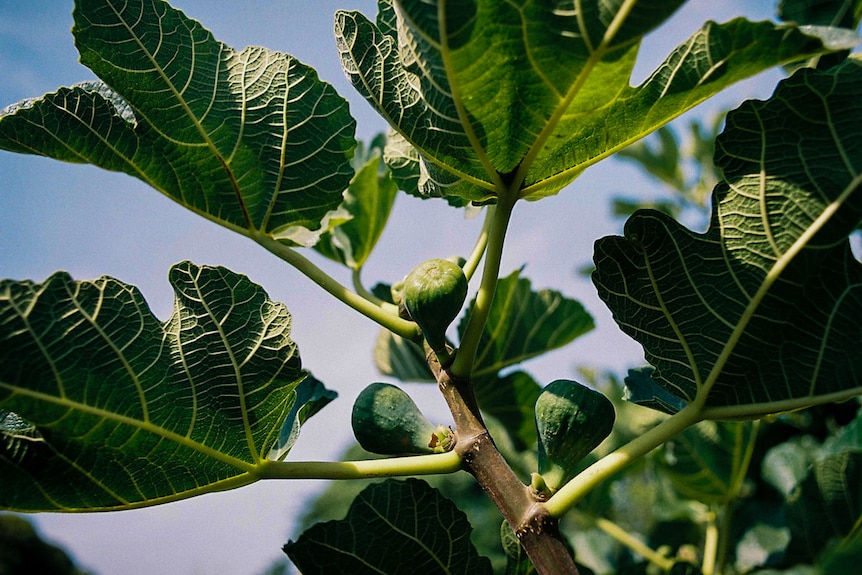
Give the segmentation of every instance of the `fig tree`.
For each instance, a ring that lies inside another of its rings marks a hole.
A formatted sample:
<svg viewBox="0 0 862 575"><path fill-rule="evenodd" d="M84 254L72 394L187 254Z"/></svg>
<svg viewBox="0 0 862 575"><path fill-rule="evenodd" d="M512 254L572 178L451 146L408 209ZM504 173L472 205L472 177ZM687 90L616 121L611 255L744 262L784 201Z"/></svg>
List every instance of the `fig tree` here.
<svg viewBox="0 0 862 575"><path fill-rule="evenodd" d="M390 384L377 382L369 385L359 394L354 404L352 414L352 425L355 437L364 450L374 453L385 455L428 454L449 451L453 446L454 437L450 428L444 425L435 426L424 416L410 397L402 389Z"/></svg>
<svg viewBox="0 0 862 575"><path fill-rule="evenodd" d="M611 433L615 419L614 406L603 394L574 381L566 380L556 380L546 386L539 395L535 407L535 416L538 435L538 465L540 478L534 478L534 484L544 485L553 493L573 477L577 464Z"/></svg>

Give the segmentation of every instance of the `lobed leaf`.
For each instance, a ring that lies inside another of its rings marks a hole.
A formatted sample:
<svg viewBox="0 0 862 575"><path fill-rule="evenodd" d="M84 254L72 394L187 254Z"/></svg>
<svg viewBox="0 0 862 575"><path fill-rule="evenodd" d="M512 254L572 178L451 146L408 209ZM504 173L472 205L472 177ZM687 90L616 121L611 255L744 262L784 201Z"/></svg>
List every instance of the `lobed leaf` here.
<svg viewBox="0 0 862 575"><path fill-rule="evenodd" d="M727 127L717 142L716 162L725 178L714 190L712 223L706 234L693 233L662 214L646 210L634 214L625 225L625 237L607 237L596 242L594 282L620 327L644 346L647 360L656 368L652 377L658 385L685 402L702 401L710 417L747 417L850 397L862 391L862 356L857 352L862 335L856 318L862 316L862 267L851 253L848 237L862 219L862 141L858 136L862 104L857 96L862 88L862 66L852 61L823 73L805 68L780 84L771 100L746 103L728 116Z"/></svg>
<svg viewBox="0 0 862 575"><path fill-rule="evenodd" d="M342 64L354 86L403 137L395 156L402 165L419 165L411 169L422 194L456 196L478 202L490 201L503 190L516 185L524 198L535 199L558 192L588 166L631 143L733 83L774 65L856 43L854 34L829 33L819 38L792 27L738 20L720 25L709 23L670 55L654 74L637 88L629 83L642 37L669 17L682 4L681 0L620 1L592 0L571 7L543 1L457 0L430 2L418 0L380 0L376 23L357 12L338 11L335 28Z"/></svg>
<svg viewBox="0 0 862 575"><path fill-rule="evenodd" d="M415 479L403 481L389 480L369 486L356 497L344 519L317 524L306 531L295 541L289 541L284 547L285 552L305 575L361 574L388 574L429 573L476 575L491 575L491 562L478 554L470 539L471 527L462 511L425 482Z"/></svg>
<svg viewBox="0 0 862 575"><path fill-rule="evenodd" d="M0 438L0 507L21 511L86 511L132 508L167 502L251 483L271 448L278 446L282 456L290 446L278 438L282 425L293 430L314 410L322 406L320 385L302 370L299 354L290 336L290 317L284 305L270 301L264 291L249 279L220 267L199 267L186 261L171 268L170 281L175 293L174 312L165 323L157 320L136 288L107 277L91 281L75 281L60 271L43 283L0 281Z"/></svg>
<svg viewBox="0 0 862 575"><path fill-rule="evenodd" d="M65 88L0 112L0 149L40 155L71 162L86 163L132 175L199 214L244 234L264 233L288 244L309 242L308 230L317 230L328 213L338 208L353 171L349 161L355 144L353 133L355 126L346 102L327 84L319 80L315 71L288 55L253 46L238 52L213 38L208 30L160 0L78 0L74 13L74 36L81 60L103 81Z"/></svg>

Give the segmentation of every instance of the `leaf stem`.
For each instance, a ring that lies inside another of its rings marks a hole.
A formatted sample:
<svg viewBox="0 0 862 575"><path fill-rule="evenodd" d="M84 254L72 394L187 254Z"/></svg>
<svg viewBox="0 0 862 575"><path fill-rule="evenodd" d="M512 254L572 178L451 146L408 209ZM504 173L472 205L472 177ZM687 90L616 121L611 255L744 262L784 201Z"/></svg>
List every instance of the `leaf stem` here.
<svg viewBox="0 0 862 575"><path fill-rule="evenodd" d="M354 268L352 271L352 282L355 292L362 297L372 303L380 307L384 310L394 315L398 315L398 306L381 299L365 288L361 281L361 268Z"/></svg>
<svg viewBox="0 0 862 575"><path fill-rule="evenodd" d="M464 264L463 269L465 275L469 281L475 272L485 252L488 242L489 232L496 208L492 205L487 207L482 228L471 253Z"/></svg>
<svg viewBox="0 0 862 575"><path fill-rule="evenodd" d="M551 516L559 518L575 505L582 497L609 477L692 425L702 420L702 405L693 402L675 414L669 417L651 429L592 464L556 492L544 505Z"/></svg>
<svg viewBox="0 0 862 575"><path fill-rule="evenodd" d="M701 570L703 575L714 575L716 567L720 533L717 523L718 514L716 510L710 510L705 527L705 536L703 554L703 559L701 563Z"/></svg>
<svg viewBox="0 0 862 575"><path fill-rule="evenodd" d="M255 473L262 479L357 479L383 477L441 474L453 473L461 469L461 458L457 452L451 451L439 454L424 455L353 461L302 461L294 462L266 460L259 465Z"/></svg>
<svg viewBox="0 0 862 575"><path fill-rule="evenodd" d="M415 340L419 335L419 330L415 323L404 320L387 309L376 304L348 289L294 249L264 234L250 236L269 251L291 265L337 299L396 334L408 340Z"/></svg>
<svg viewBox="0 0 862 575"><path fill-rule="evenodd" d="M517 193L501 193L493 211L489 213L490 223L488 227L486 254L481 282L476 297L475 305L469 318L451 369L453 375L465 377L469 376L472 370L481 337L489 315L498 280L505 236L514 206L517 200Z"/></svg>
<svg viewBox="0 0 862 575"><path fill-rule="evenodd" d="M673 560L657 552L617 524L607 519L600 517L590 518L598 528L634 552L639 554L647 560L660 568L664 571L669 571L673 565Z"/></svg>

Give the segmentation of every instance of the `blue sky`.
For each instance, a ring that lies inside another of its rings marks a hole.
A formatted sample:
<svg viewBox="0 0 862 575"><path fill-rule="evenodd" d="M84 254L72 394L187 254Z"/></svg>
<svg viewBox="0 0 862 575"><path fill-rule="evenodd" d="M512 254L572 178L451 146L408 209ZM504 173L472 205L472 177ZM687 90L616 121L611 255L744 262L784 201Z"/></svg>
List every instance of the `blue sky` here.
<svg viewBox="0 0 862 575"><path fill-rule="evenodd" d="M166 278L169 266L187 258L199 264L223 264L263 285L274 299L285 302L294 316L293 334L300 347L304 365L342 397L306 426L291 460L336 458L350 440L349 413L353 398L364 385L379 378L369 361L377 327L316 289L309 281L251 242L191 214L134 179L92 168L0 152L0 277L40 281L59 268L80 280L108 274L139 287L160 319L168 316L172 297ZM43 533L67 547L83 566L101 574L256 574L281 555L280 547L293 533L293 520L307 498L324 486L318 481L260 483L237 491L211 495L152 509L89 515L40 514L35 520ZM640 348L618 331L588 281L578 277L574 270L590 260L595 238L619 232L622 223L609 217L608 201L613 194L656 193L656 187L628 166L611 160L592 169L557 196L518 208L506 244L504 275L528 263L524 273L536 288L553 288L582 301L595 317L598 329L567 348L526 366L541 381L574 376L577 364L622 369L641 363ZM352 90L340 69L332 37L332 15L337 8L358 9L373 16L372 1L294 0L175 0L173 4L204 24L219 39L237 48L255 44L287 52L318 69L319 75L349 99L363 139L385 128L383 123ZM0 107L90 78L92 74L78 63L70 31L72 0L0 1ZM423 202L401 195L380 246L363 272L367 283L396 281L423 259L468 253L481 222L466 220L440 202ZM647 40L639 73L645 75L707 18L723 21L740 12L757 19L772 17L772 1L721 2L694 0L667 26ZM738 86L694 112L703 115L749 98L769 96L777 72ZM426 412L446 422L444 404L431 386L408 386ZM335 276L349 283L346 272L312 254L313 259Z"/></svg>

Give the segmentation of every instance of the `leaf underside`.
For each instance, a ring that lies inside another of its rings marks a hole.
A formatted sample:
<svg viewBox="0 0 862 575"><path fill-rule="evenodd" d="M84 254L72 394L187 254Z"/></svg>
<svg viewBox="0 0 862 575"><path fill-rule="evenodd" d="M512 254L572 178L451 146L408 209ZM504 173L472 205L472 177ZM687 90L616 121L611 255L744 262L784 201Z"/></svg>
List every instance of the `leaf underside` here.
<svg viewBox="0 0 862 575"><path fill-rule="evenodd" d="M307 530L295 541L288 541L283 550L305 575L416 574L489 575L493 572L487 558L479 556L470 539L471 527L462 511L425 482L415 479L403 481L389 480L369 486L356 497L344 519L320 523Z"/></svg>
<svg viewBox="0 0 862 575"><path fill-rule="evenodd" d="M76 163L86 163L132 175L202 216L245 234L264 233L290 245L303 240L302 230L318 230L324 217L338 206L354 170L349 162L355 143L353 136L355 125L346 102L327 84L319 80L315 71L288 55L253 46L238 52L213 38L208 30L163 2L152 0L77 0L73 32L81 60L102 80L56 91L41 98L17 104L0 113L0 149L39 155Z"/></svg>
<svg viewBox="0 0 862 575"><path fill-rule="evenodd" d="M717 141L716 163L725 178L713 191L713 215L707 233L693 233L663 214L648 210L635 213L625 225L625 237L606 237L596 243L594 281L620 327L643 345L647 361L656 368L651 377L663 389L685 402L702 401L713 417L751 416L849 397L862 391L862 355L858 352L862 334L862 266L851 253L848 237L862 220L862 141L857 134L862 114L862 66L851 61L826 73L805 68L780 84L771 100L749 102L729 114L726 128Z"/></svg>
<svg viewBox="0 0 862 575"><path fill-rule="evenodd" d="M299 355L290 335L290 316L283 305L269 300L264 291L246 277L220 267L201 267L185 262L172 267L169 280L176 294L173 314L163 324L152 314L138 289L108 277L91 281L75 281L60 271L41 284L8 280L0 281L0 414L7 413L0 428L0 507L22 511L85 511L130 508L165 502L253 482L255 469L277 443L282 425L292 429L307 417L298 401L321 407L317 382L302 370Z"/></svg>

